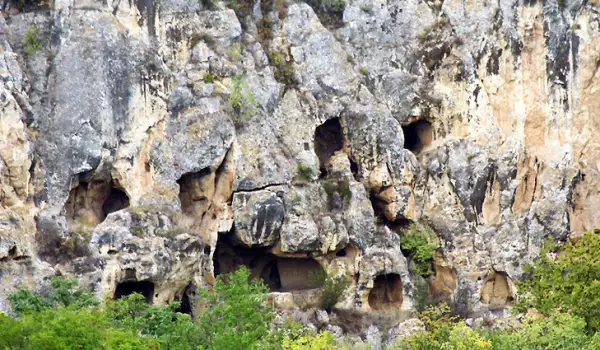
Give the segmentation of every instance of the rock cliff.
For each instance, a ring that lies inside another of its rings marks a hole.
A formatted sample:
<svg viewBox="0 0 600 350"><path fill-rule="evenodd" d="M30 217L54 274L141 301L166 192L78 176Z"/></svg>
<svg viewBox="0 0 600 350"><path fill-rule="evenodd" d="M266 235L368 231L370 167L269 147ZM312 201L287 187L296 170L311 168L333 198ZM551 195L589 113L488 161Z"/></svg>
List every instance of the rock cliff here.
<svg viewBox="0 0 600 350"><path fill-rule="evenodd" d="M465 315L486 313L501 317L517 294L513 281L523 277L523 267L538 256L545 237L563 240L600 226L600 19L600 3L596 0L476 0L346 0L296 2L289 0L105 0L3 1L0 25L0 309L7 310L6 294L23 284L38 289L49 275L75 275L100 298L138 291L157 304L190 297L196 287L210 288L216 276L244 264L271 287L273 302L282 309L314 307L314 290L308 281L315 270L351 276L351 291L337 309L372 312L415 310L420 286L426 281L432 297L449 301ZM440 242L430 275L415 274L414 261L401 247L400 238L412 223L431 228Z"/></svg>

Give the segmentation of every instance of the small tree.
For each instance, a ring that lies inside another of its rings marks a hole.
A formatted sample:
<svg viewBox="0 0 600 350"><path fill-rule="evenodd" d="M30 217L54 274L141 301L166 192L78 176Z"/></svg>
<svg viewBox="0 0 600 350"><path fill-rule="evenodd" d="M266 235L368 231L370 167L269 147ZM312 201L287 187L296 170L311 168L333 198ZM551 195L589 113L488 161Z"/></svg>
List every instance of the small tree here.
<svg viewBox="0 0 600 350"><path fill-rule="evenodd" d="M269 334L269 323L274 316L273 310L266 302L268 289L260 279L249 282L250 272L245 266L232 273L218 276L213 288L214 294L203 289L199 290L200 296L204 303L205 308L198 318L200 330L203 336L202 349L254 349L258 347L262 339Z"/></svg>
<svg viewBox="0 0 600 350"><path fill-rule="evenodd" d="M414 263L414 272L424 276L429 275L432 273L431 265L435 251L439 248L439 243L437 238L433 231L427 227L419 227L412 223L408 230L402 235L400 244L402 250L408 253Z"/></svg>
<svg viewBox="0 0 600 350"><path fill-rule="evenodd" d="M538 261L526 267L528 278L522 282L517 283L520 295L515 307L519 311L525 311L529 308L534 308L543 314L548 315L557 310L569 312L586 320L589 331L595 332L600 330L600 235L591 231L586 233L577 241L568 241L556 255L557 247L551 242L546 242Z"/></svg>
<svg viewBox="0 0 600 350"><path fill-rule="evenodd" d="M343 298L350 284L349 279L344 275L334 276L322 270L311 272L309 276L309 285L312 287L321 287L320 303L322 308L329 311Z"/></svg>

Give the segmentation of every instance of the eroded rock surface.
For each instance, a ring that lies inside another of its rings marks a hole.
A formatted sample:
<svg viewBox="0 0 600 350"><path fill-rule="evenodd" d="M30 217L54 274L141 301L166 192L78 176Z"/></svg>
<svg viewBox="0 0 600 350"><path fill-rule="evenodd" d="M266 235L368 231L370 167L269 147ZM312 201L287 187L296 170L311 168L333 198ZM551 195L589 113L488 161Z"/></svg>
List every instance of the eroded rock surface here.
<svg viewBox="0 0 600 350"><path fill-rule="evenodd" d="M509 0L465 5L463 1L408 1L350 0L335 23L327 23L306 3L282 1L286 6L255 6L255 11L234 11L218 0L211 8L196 0L140 1L56 0L53 6L19 12L15 1L5 1L5 15L0 20L0 307L7 310L6 296L19 285L38 287L53 273L76 275L101 298L141 291L151 303L166 303L182 297L197 286L210 287L217 275L243 264L270 284L274 303L283 308L315 306L315 288L298 283L316 268L350 277L351 291L337 308L377 313L393 310L411 311L417 307L421 285L426 284L433 299L448 301L465 315L508 308L515 296L514 281L523 277L523 267L538 256L545 237L563 241L600 225L600 164L600 4L596 2L520 2ZM400 248L400 238L410 223L430 226L441 243L429 276L417 276L411 256Z"/></svg>

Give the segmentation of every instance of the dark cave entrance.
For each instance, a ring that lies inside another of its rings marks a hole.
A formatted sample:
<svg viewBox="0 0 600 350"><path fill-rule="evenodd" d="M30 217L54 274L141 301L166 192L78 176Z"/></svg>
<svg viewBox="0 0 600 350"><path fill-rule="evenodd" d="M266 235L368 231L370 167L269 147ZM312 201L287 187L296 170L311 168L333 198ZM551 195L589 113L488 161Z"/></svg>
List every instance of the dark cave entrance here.
<svg viewBox="0 0 600 350"><path fill-rule="evenodd" d="M242 248L231 245L220 237L217 246L213 259L213 265L215 276L232 272L245 265L251 272L250 279L261 278L272 292L286 292L306 290L320 287L322 284L320 277L324 275L324 271L321 265L315 260L311 258L297 258L279 257L270 253L264 248Z"/></svg>
<svg viewBox="0 0 600 350"><path fill-rule="evenodd" d="M314 144L315 152L319 160L320 171L322 177L326 176L327 171L327 167L331 158L335 152L343 149L344 143L344 137L342 127L338 118L334 118L328 120L324 123L316 128L314 138Z"/></svg>
<svg viewBox="0 0 600 350"><path fill-rule="evenodd" d="M383 275L380 275L375 278L374 285L369 293L368 300L370 307L375 310L384 310L392 308L398 309L402 306L403 298L403 289L401 279L398 274L387 274Z"/></svg>
<svg viewBox="0 0 600 350"><path fill-rule="evenodd" d="M430 145L433 140L433 129L432 125L429 121L423 120L419 120L402 127L404 134L404 148L409 150L415 154L420 153L426 146Z"/></svg>
<svg viewBox="0 0 600 350"><path fill-rule="evenodd" d="M104 221L109 214L129 207L129 198L124 191L116 187L115 183L111 181L97 180L88 182L86 181L80 181L79 185L71 190L65 206L66 216L69 223L70 230L85 231L94 227Z"/></svg>
<svg viewBox="0 0 600 350"><path fill-rule="evenodd" d="M215 174L208 168L196 172L183 174L177 182L180 188L179 197L183 213L190 215L201 215L207 210L210 205L210 200L213 196L215 188Z"/></svg>
<svg viewBox="0 0 600 350"><path fill-rule="evenodd" d="M154 292L154 283L147 281L126 281L118 284L114 295L115 300L132 294L134 293L138 293L144 296L146 300L146 303L151 304L153 300Z"/></svg>
<svg viewBox="0 0 600 350"><path fill-rule="evenodd" d="M50 1L30 0L5 0L1 2L2 6L1 10L7 13L14 9L21 12L25 12L36 11L47 10L51 8Z"/></svg>
<svg viewBox="0 0 600 350"><path fill-rule="evenodd" d="M125 192L115 187L111 186L110 191L108 197L104 202L102 206L103 214L104 218L102 220L109 214L129 207L129 198Z"/></svg>
<svg viewBox="0 0 600 350"><path fill-rule="evenodd" d="M175 299L180 301L180 306L174 311L176 312L188 314L193 316L193 307L192 300L195 300L196 292L196 287L191 283L184 289L183 293L179 299Z"/></svg>

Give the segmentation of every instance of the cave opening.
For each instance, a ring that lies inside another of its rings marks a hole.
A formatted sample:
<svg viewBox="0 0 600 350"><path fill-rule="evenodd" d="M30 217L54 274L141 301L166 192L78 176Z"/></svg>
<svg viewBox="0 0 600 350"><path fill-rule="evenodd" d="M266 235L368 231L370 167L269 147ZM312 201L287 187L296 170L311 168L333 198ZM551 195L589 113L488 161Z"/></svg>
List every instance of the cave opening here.
<svg viewBox="0 0 600 350"><path fill-rule="evenodd" d="M195 300L195 291L196 289L191 282L185 289L179 299L180 303L179 307L175 309L175 312L183 313L193 315L193 311L192 300Z"/></svg>
<svg viewBox="0 0 600 350"><path fill-rule="evenodd" d="M47 10L51 8L50 1L30 0L4 0L1 10L4 12L9 13L12 9L20 12L27 12L34 11Z"/></svg>
<svg viewBox="0 0 600 350"><path fill-rule="evenodd" d="M425 120L418 120L414 122L402 127L404 134L404 148L409 150L415 154L419 154L424 148L432 143L433 139L433 126L429 121Z"/></svg>
<svg viewBox="0 0 600 350"><path fill-rule="evenodd" d="M374 285L370 291L368 297L368 302L370 307L375 310L388 310L391 308L399 309L402 305L403 299L403 289L401 279L399 275L395 273L380 275L375 278Z"/></svg>
<svg viewBox="0 0 600 350"><path fill-rule="evenodd" d="M129 198L125 192L115 187L111 186L109 192L108 197L102 205L103 215L103 219L111 213L124 209L129 207Z"/></svg>
<svg viewBox="0 0 600 350"><path fill-rule="evenodd" d="M104 221L109 214L129 207L129 198L125 192L117 187L113 181L95 180L93 181L80 181L79 185L71 190L65 206L66 216L71 230L82 231L86 231L94 227Z"/></svg>
<svg viewBox="0 0 600 350"><path fill-rule="evenodd" d="M319 160L319 165L322 179L327 176L327 167L331 158L335 152L343 149L344 143L344 137L342 127L338 118L334 118L328 120L324 123L316 128L314 138L314 144L315 152Z"/></svg>
<svg viewBox="0 0 600 350"><path fill-rule="evenodd" d="M183 213L188 215L201 216L208 209L215 190L215 175L208 167L198 172L187 173L181 176L177 182L180 188L179 197Z"/></svg>
<svg viewBox="0 0 600 350"><path fill-rule="evenodd" d="M480 301L484 304L488 304L491 306L497 306L501 307L507 305L515 299L513 288L511 288L511 283L506 273L494 271L489 274L486 279L481 290L480 297Z"/></svg>
<svg viewBox="0 0 600 350"><path fill-rule="evenodd" d="M126 281L118 284L113 299L117 299L136 293L143 295L146 299L146 303L151 304L153 300L154 292L154 283L147 281Z"/></svg>
<svg viewBox="0 0 600 350"><path fill-rule="evenodd" d="M226 274L236 270L242 266L246 266L250 271L250 279L261 278L271 292L287 292L307 290L322 286L322 281L318 277L324 275L324 270L320 264L314 259L304 257L300 258L280 257L271 253L265 248L244 248L231 245L220 237L213 258L213 270L216 276L220 274Z"/></svg>

